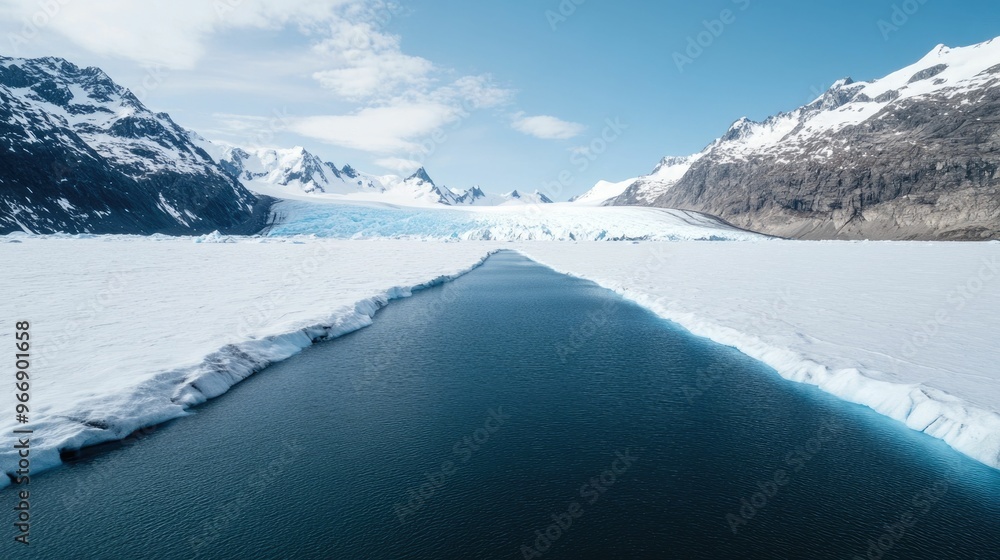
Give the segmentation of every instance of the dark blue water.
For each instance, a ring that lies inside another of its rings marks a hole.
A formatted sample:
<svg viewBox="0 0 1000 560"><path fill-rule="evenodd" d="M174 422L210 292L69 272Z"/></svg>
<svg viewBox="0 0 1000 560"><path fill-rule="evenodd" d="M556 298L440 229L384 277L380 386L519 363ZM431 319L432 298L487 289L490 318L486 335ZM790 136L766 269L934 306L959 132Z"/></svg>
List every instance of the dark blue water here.
<svg viewBox="0 0 1000 560"><path fill-rule="evenodd" d="M495 558L812 559L825 558L1000 559L1000 473L959 455L941 443L859 407L786 380L735 351L692 336L592 284L560 275L504 252L459 281L390 305L369 329L312 348L257 375L188 416L120 445L104 448L33 480L32 548L12 548L13 528L7 524L3 558L91 559L174 558L461 559ZM0 493L2 504L14 503L9 488Z"/></svg>

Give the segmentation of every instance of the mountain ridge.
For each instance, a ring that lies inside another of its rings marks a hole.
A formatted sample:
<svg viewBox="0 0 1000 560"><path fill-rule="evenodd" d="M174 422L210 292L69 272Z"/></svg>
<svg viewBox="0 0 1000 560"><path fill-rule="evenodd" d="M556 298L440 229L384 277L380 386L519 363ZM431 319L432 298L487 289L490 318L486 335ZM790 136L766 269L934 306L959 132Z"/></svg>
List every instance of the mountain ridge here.
<svg viewBox="0 0 1000 560"><path fill-rule="evenodd" d="M743 117L701 152L675 181L657 181L656 173L639 179L607 203L619 205L639 204L705 212L744 228L779 236L815 239L1000 239L1000 176L1000 126L995 117L1000 111L1000 38L967 47L951 48L939 44L917 62L877 80L862 82L842 78L810 104L756 122Z"/></svg>
<svg viewBox="0 0 1000 560"><path fill-rule="evenodd" d="M137 97L96 67L82 68L57 57L30 59L0 57L0 229L0 233L23 231L38 233L140 233L199 234L213 231L248 232L263 225L261 204L266 204L220 170L206 153L188 141L185 132L164 113L152 113Z"/></svg>

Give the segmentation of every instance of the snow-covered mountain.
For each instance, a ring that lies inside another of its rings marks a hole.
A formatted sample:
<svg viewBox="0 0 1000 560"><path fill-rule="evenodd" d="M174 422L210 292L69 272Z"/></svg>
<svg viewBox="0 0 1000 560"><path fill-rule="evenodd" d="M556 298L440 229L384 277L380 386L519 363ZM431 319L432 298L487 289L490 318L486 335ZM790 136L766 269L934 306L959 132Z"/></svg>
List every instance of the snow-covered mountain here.
<svg viewBox="0 0 1000 560"><path fill-rule="evenodd" d="M243 183L249 190L280 198L305 194L312 195L343 195L346 200L356 199L377 200L405 205L493 206L509 204L525 204L552 203L550 199L538 191L528 194L515 190L505 194L486 194L478 185L463 191L454 191L442 185L437 185L425 169L421 168L406 178L394 175L375 175L361 172L348 165L338 168L336 164L325 161L301 147L286 149L240 147L222 142L207 140L192 132L188 138L209 154L229 174ZM350 195L365 195L356 198Z"/></svg>
<svg viewBox="0 0 1000 560"><path fill-rule="evenodd" d="M131 92L115 83L99 68L80 68L60 58L23 59L0 57L0 234L14 231L87 233L203 233L215 230L252 231L262 226L267 213L255 196L221 170L207 154L188 140L187 132L173 122L167 114L150 112Z"/></svg>
<svg viewBox="0 0 1000 560"><path fill-rule="evenodd" d="M443 186L436 185L424 168L420 168L414 174L400 182L389 187L390 194L400 197L410 197L418 201L426 203L449 205L456 205L462 196Z"/></svg>
<svg viewBox="0 0 1000 560"><path fill-rule="evenodd" d="M504 201L499 203L499 205L524 204L550 204L554 202L543 193L537 190L530 193L524 193L514 190L514 191L500 195L500 199Z"/></svg>
<svg viewBox="0 0 1000 560"><path fill-rule="evenodd" d="M378 179L361 176L349 166L339 169L332 163L324 161L300 146L289 149L245 148L219 142L210 142L192 132L189 137L202 148L229 174L249 186L256 182L278 185L306 193L322 193L381 192L386 190Z"/></svg>
<svg viewBox="0 0 1000 560"><path fill-rule="evenodd" d="M400 183L394 184L386 189L386 193L407 196L412 196L419 200L427 201L450 206L494 206L528 204L546 204L554 202L537 190L532 193L521 193L517 190L498 195L485 193L480 187L475 186L459 193L444 186L437 186L424 169L422 168Z"/></svg>
<svg viewBox="0 0 1000 560"><path fill-rule="evenodd" d="M362 173L347 165L339 167L299 147L288 149L252 149L210 142L173 122L168 114L151 112L138 98L97 68L81 68L60 58L23 59L0 57L0 234L21 231L52 233L202 234L217 230L232 233L254 233L266 225L271 197L258 197L252 192L280 197L303 195L359 197L406 205L481 205L549 201L540 195L486 195L478 186L458 193L435 183L422 168L408 178Z"/></svg>
<svg viewBox="0 0 1000 560"><path fill-rule="evenodd" d="M1000 38L969 47L951 48L939 45L916 63L870 83L840 80L821 96L803 107L756 122L745 118L737 120L724 135L694 157L683 160L666 160L651 177L661 174L662 179L639 180L614 200L614 204L644 204L709 212L739 226L778 235L814 238L937 238L976 239L1000 237L1000 122Z"/></svg>
<svg viewBox="0 0 1000 560"><path fill-rule="evenodd" d="M654 201L677 183L697 160L701 158L703 154L697 154L686 157L664 157L649 175L616 183L601 181L594 188L573 200L573 202L590 205L617 204L652 205Z"/></svg>
<svg viewBox="0 0 1000 560"><path fill-rule="evenodd" d="M619 196L632 184L639 178L632 178L618 182L612 182L603 180L599 181L595 186L583 194L571 198L569 202L582 205L595 206L603 205Z"/></svg>

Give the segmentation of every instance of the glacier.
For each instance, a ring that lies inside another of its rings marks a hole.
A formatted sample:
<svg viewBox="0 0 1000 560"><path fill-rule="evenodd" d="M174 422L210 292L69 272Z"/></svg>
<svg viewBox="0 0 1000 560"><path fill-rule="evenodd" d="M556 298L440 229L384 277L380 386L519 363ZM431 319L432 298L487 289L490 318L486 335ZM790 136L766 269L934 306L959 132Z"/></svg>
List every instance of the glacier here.
<svg viewBox="0 0 1000 560"><path fill-rule="evenodd" d="M267 234L272 237L311 236L342 239L423 239L525 241L531 240L566 241L600 240L605 241L643 240L668 241L691 240L721 240L744 241L767 240L767 236L741 230L712 217L700 213L668 209L629 207L583 207L570 203L531 204L453 208L440 206L421 208L400 206L383 203L317 203L312 200L285 199L271 207L276 219Z"/></svg>

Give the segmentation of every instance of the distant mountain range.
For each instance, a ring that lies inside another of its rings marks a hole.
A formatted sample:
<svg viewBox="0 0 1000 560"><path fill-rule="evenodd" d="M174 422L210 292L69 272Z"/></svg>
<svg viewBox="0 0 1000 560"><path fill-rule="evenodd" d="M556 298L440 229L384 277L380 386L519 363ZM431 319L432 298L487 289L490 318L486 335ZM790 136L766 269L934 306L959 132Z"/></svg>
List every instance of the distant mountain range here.
<svg viewBox="0 0 1000 560"><path fill-rule="evenodd" d="M341 195L347 198L370 195L405 204L481 205L552 201L540 194L522 195L516 191L503 195L488 195L476 186L460 193L435 184L422 168L406 179L391 175L376 176L326 162L303 149L252 149L213 143L177 125L166 113L152 113L138 98L97 68L81 68L60 58L23 59L0 57L0 234L21 231L44 233L202 234L217 230L227 233L255 233L267 224L271 199L268 195Z"/></svg>
<svg viewBox="0 0 1000 560"><path fill-rule="evenodd" d="M474 205L501 205L521 203L552 203L549 198L538 192L521 194L517 191L495 195L485 193L477 186L461 191L454 191L433 181L425 169L421 168L406 178L394 175L377 175L361 172L348 165L339 168L336 164L323 160L302 147L294 147L289 149L253 148L240 147L219 142L210 142L191 132L188 137L204 150L229 174L243 183L248 189L280 197L308 195L329 195L346 200L380 200L405 204L438 204L451 206Z"/></svg>
<svg viewBox="0 0 1000 560"><path fill-rule="evenodd" d="M779 236L814 239L1000 239L1000 39L962 48L937 47L918 62L870 83L841 79L812 103L758 122L743 118L697 155L664 158L651 174L617 183L603 182L573 201L580 205L644 205L696 211L722 218L735 226ZM303 148L251 148L211 142L175 124L166 113L152 113L140 100L97 68L81 68L59 58L21 59L0 57L0 234L17 231L85 233L198 234L219 230L226 233L254 233L267 225L273 198L386 202L403 205L471 206L551 203L543 193L486 194L477 185L459 192L434 182L423 167L408 177L369 174L325 161Z"/></svg>
<svg viewBox="0 0 1000 560"><path fill-rule="evenodd" d="M811 104L755 122L745 118L736 121L724 135L694 156L664 159L653 173L611 190L606 182L598 185L590 199L603 198L605 204L657 206L705 212L751 230L787 237L822 239L1000 239L1000 38L970 47L950 48L940 45L916 63L873 82L839 81Z"/></svg>

